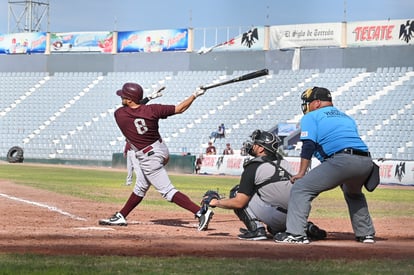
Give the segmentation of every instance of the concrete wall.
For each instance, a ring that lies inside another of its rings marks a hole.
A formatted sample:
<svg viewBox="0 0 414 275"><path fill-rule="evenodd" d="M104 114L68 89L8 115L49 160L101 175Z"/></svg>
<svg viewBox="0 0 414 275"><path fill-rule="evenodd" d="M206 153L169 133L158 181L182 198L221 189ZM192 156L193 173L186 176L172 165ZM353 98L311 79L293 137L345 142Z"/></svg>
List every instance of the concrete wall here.
<svg viewBox="0 0 414 275"><path fill-rule="evenodd" d="M276 51L252 51L230 52L212 52L201 55L196 53L178 52L147 53L111 54L92 54L87 53L81 54L73 53L44 55L40 54L26 55L0 55L0 72L48 72L52 74L56 72L75 71L84 72L93 71L104 72L145 71L168 71L205 70L224 70L230 73L236 70L255 70L265 68L275 71L291 69L293 50L283 51ZM366 67L370 72L378 67L403 66L414 66L414 46L396 46L394 47L357 48L335 48L301 49L301 69L319 69L349 67Z"/></svg>

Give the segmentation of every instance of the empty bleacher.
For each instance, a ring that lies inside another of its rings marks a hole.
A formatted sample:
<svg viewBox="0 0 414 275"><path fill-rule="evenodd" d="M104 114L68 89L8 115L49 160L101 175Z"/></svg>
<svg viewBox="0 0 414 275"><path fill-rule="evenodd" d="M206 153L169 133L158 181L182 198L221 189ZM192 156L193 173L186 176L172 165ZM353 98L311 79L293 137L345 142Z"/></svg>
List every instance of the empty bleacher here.
<svg viewBox="0 0 414 275"><path fill-rule="evenodd" d="M186 112L160 121L160 131L171 152L175 154L191 153L196 154L204 152L210 134L223 122L226 127L226 139L216 139L216 147L220 153L228 142L238 150L254 129L271 129L280 122L298 123L301 117L300 95L304 89L314 86L324 86L332 91L334 104L354 117L358 124L360 133L375 158L389 158L407 160L414 160L413 137L414 72L412 67L384 67L369 72L364 68L332 68L321 71L316 69L293 71L289 70L271 71L268 76L215 88L196 100ZM180 71L176 72L113 72L106 74L95 72L39 73L0 73L0 91L2 98L0 105L0 154L4 157L12 146L22 146L26 159L111 160L113 153L122 152L125 141L114 121L113 113L120 103L120 99L114 94L125 82L132 81L140 83L144 88L144 93L148 94L160 86L166 86L162 96L151 103L176 104L188 96L199 86L239 76L248 71L235 71L228 75L225 71ZM293 150L285 150L289 156L298 153Z"/></svg>

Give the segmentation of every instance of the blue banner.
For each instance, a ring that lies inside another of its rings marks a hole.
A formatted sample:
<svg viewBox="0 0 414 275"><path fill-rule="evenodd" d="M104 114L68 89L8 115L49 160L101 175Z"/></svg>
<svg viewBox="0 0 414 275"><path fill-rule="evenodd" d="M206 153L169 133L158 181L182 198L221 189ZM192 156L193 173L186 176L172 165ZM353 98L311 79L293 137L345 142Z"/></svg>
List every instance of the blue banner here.
<svg viewBox="0 0 414 275"><path fill-rule="evenodd" d="M118 44L117 52L151 52L174 51L182 51L187 50L188 46L188 29L170 29L168 30L162 30L140 31L131 31L119 32L118 35L117 46Z"/></svg>
<svg viewBox="0 0 414 275"><path fill-rule="evenodd" d="M26 33L4 34L0 34L0 54L27 54L40 53L44 53L46 49L46 32L38 32L36 33Z"/></svg>

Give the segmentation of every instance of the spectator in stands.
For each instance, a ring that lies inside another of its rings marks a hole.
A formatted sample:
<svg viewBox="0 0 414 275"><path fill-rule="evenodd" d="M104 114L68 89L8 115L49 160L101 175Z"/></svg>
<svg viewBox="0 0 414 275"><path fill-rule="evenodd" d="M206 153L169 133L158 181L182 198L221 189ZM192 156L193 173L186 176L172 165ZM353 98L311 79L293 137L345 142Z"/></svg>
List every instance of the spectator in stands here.
<svg viewBox="0 0 414 275"><path fill-rule="evenodd" d="M196 159L195 166L195 173L198 174L199 174L200 169L201 169L203 158L203 154L200 154L198 158Z"/></svg>
<svg viewBox="0 0 414 275"><path fill-rule="evenodd" d="M215 142L218 137L220 139L225 137L225 127L223 123L220 126L219 124L217 131L214 131L211 133L209 138L211 139L215 139L212 141Z"/></svg>
<svg viewBox="0 0 414 275"><path fill-rule="evenodd" d="M225 138L225 127L223 122L218 128L218 131L217 138Z"/></svg>
<svg viewBox="0 0 414 275"><path fill-rule="evenodd" d="M209 155L216 155L216 148L210 140L208 143L208 147L206 149L206 154Z"/></svg>
<svg viewBox="0 0 414 275"><path fill-rule="evenodd" d="M216 137L217 139L220 131L221 131L219 126L218 129L215 131L211 132L210 136L209 137L211 140L212 138L215 143Z"/></svg>
<svg viewBox="0 0 414 275"><path fill-rule="evenodd" d="M234 153L233 149L231 147L230 143L228 143L227 142L226 147L223 151L223 155L233 155Z"/></svg>

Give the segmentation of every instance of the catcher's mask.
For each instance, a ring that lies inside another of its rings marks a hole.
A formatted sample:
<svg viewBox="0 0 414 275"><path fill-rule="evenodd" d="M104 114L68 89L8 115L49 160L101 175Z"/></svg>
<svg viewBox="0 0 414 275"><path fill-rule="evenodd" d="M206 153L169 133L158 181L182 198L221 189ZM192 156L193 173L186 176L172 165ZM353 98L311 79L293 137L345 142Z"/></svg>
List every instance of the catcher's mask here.
<svg viewBox="0 0 414 275"><path fill-rule="evenodd" d="M302 101L301 107L303 114L307 114L309 111L309 105L312 101L316 100L327 101L332 101L332 97L330 92L328 89L319 87L314 87L308 89L302 93L301 97Z"/></svg>
<svg viewBox="0 0 414 275"><path fill-rule="evenodd" d="M272 155L276 155L278 150L279 145L281 141L277 136L272 133L266 131L256 130L251 134L251 141L246 141L243 145L247 153L253 156L255 156L253 151L252 150L254 144L256 144L262 147Z"/></svg>

